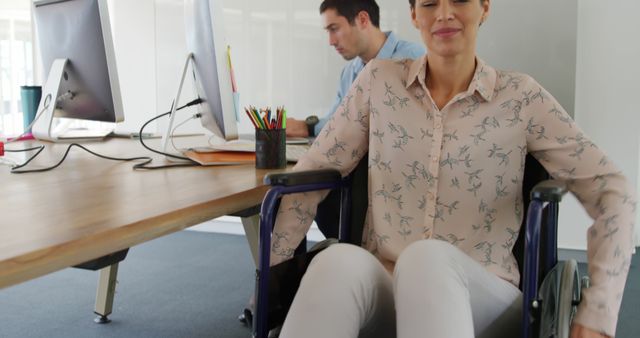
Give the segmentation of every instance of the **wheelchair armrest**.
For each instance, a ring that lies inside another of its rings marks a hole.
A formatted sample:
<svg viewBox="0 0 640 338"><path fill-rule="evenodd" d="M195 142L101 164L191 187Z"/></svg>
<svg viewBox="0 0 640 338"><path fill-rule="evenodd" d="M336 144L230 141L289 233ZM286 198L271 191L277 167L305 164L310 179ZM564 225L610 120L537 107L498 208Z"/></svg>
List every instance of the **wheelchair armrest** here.
<svg viewBox="0 0 640 338"><path fill-rule="evenodd" d="M564 182L557 180L546 180L537 184L531 191L530 196L532 200L537 200L551 202L560 202L562 198L568 190L566 185Z"/></svg>
<svg viewBox="0 0 640 338"><path fill-rule="evenodd" d="M272 185L291 186L307 184L330 183L341 183L342 177L339 171L334 169L321 169L319 170L313 170L284 173L277 173L267 174L264 178L264 183L268 185Z"/></svg>

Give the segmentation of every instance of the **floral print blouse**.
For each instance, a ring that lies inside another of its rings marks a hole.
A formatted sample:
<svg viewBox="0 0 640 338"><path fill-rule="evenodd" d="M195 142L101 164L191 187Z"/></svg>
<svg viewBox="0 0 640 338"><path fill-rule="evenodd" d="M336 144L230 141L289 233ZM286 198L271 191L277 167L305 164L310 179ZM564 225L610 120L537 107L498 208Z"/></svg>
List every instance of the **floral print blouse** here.
<svg viewBox="0 0 640 338"><path fill-rule="evenodd" d="M475 73L467 91L458 94L441 109L436 106L426 86L427 60L426 56L416 60L371 60L360 74L332 118L317 137L310 150L295 166L295 170L336 168L346 177L368 151L369 157L369 202L362 245L371 252L391 271L402 250L414 241L431 238L446 241L456 246L490 271L517 286L520 278L516 261L511 251L519 233L523 216L522 186L525 155L530 152L555 179L563 180L595 221L588 230L588 253L591 287L586 289L575 320L585 326L613 336L633 247L633 224L635 212L635 197L626 179L602 151L593 144L552 96L527 74L496 70L477 58ZM327 195L326 191L285 196L282 201L274 232L271 260L274 264L290 257L314 220L317 204Z"/></svg>

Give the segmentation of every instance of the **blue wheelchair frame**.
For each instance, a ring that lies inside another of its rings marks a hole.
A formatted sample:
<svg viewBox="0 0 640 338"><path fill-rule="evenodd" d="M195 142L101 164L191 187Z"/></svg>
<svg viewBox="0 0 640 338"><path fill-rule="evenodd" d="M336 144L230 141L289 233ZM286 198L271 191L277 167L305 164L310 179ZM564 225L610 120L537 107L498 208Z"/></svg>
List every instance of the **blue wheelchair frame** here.
<svg viewBox="0 0 640 338"><path fill-rule="evenodd" d="M340 242L349 242L350 177L342 178L337 170L328 169L267 175L264 183L272 186L265 196L261 207L260 220L259 264L256 273L256 314L253 324L253 337L267 338L269 333L268 318L269 307L268 301L271 236L281 196L289 194L328 189L341 189ZM539 276L544 276L557 265L557 235L558 205L567 190L563 182L552 180L546 180L537 184L530 193L531 200L528 207L524 238L524 263L521 287L523 293L522 330L522 338L532 337L532 327L538 321L541 301L538 294L538 289L540 282ZM540 252L541 228L544 219L546 229L544 239L544 260L539 262Z"/></svg>

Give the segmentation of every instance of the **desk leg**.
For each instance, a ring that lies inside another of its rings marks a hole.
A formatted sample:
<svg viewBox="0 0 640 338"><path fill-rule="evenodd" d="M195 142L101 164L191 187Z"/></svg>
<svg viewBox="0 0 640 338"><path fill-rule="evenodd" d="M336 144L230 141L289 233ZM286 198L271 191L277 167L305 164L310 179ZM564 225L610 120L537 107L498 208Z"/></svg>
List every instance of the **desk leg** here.
<svg viewBox="0 0 640 338"><path fill-rule="evenodd" d="M245 217L241 217L241 219L249 246L256 265L257 267L258 261L258 254L259 232L259 216L260 215L256 214L251 216Z"/></svg>
<svg viewBox="0 0 640 338"><path fill-rule="evenodd" d="M99 316L94 320L96 323L103 324L109 323L111 320L106 317L112 313L112 308L114 299L117 277L118 263L116 263L100 270L100 273L98 283L94 313Z"/></svg>

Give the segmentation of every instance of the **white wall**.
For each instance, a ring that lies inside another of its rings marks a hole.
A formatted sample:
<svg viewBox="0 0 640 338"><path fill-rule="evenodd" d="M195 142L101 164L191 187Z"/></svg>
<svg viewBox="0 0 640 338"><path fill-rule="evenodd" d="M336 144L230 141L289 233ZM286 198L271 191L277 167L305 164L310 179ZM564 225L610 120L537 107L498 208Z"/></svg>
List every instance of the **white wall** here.
<svg viewBox="0 0 640 338"><path fill-rule="evenodd" d="M117 126L118 131L137 131L144 122L157 114L156 97L156 85L157 81L155 34L155 0L138 0L134 1L120 0L108 0L112 28L118 73L125 116L125 121ZM151 131L155 131L155 124L150 126Z"/></svg>
<svg viewBox="0 0 640 338"><path fill-rule="evenodd" d="M345 62L328 44L318 11L319 0L235 0L224 2L225 35L232 48L232 54L240 95L240 105L272 106L285 105L290 116L303 118L311 114L323 115L333 101L340 71ZM127 83L124 105L126 122L117 128L121 131L135 131L141 122L169 109L176 92L186 53L182 0L109 0L112 9L118 64L122 83ZM392 29L405 39L420 42L419 35L410 23L408 2L393 0L378 0L381 7L381 26L383 30ZM249 121L241 117L240 133L249 133L253 130ZM201 127L195 121L178 130L185 132L200 131ZM180 103L185 103L194 97L188 82ZM168 121L160 120L157 124L157 131L163 131ZM190 116L192 112L182 112L177 121ZM155 73L151 74L150 68L155 68Z"/></svg>
<svg viewBox="0 0 640 338"><path fill-rule="evenodd" d="M593 0L580 0L578 7L578 28L576 92L576 121L600 148L604 150L629 178L635 188L638 183L639 140L640 110L635 99L640 89L638 82L640 75L640 45L637 40L640 33L640 22L637 17L640 12L640 2L632 0L599 1ZM573 199L568 206L564 205L561 211L560 241L562 245L569 248L582 249L586 248L586 228L590 223L588 217L579 205Z"/></svg>
<svg viewBox="0 0 640 338"><path fill-rule="evenodd" d="M477 55L495 68L506 70L514 70L529 74L548 90L572 116L574 112L575 90L577 18L577 0L496 0L491 2L491 10L487 20L480 29L477 47Z"/></svg>
<svg viewBox="0 0 640 338"><path fill-rule="evenodd" d="M301 118L311 114L324 115L333 99L340 70L345 62L328 44L318 11L319 0L236 0L224 2L225 35L231 47L240 95L241 105L271 106L286 105L291 116ZM495 0L490 18L481 29L478 53L483 59L501 69L515 69L531 74L555 95L568 111L573 112L575 82L576 0L567 0L557 4L556 0L541 0L534 2L527 0ZM173 99L186 53L182 0L110 0L115 6L115 23L118 39L126 34L128 48L124 53L136 53L134 58L121 57L126 68L135 68L144 59L144 68L156 67L156 94L147 99L156 103L157 112L166 112ZM401 38L420 43L420 36L410 21L408 1L378 0L381 10L381 29L395 31ZM137 125L138 119L131 123L129 117L138 113L139 105L126 112L128 122L123 126ZM151 81L151 76L135 76L136 88L144 87L143 81ZM241 132L251 132L251 127L247 119L242 119ZM181 103L193 97L189 82ZM199 130L195 123L187 126L186 130ZM160 120L158 129L163 130L167 120ZM130 49L136 40L139 48ZM550 6L556 6L554 11L547 11ZM541 16L546 23L541 25Z"/></svg>

